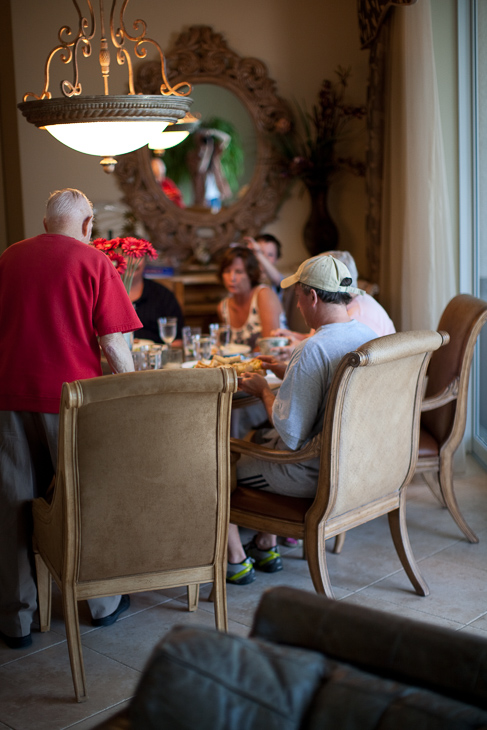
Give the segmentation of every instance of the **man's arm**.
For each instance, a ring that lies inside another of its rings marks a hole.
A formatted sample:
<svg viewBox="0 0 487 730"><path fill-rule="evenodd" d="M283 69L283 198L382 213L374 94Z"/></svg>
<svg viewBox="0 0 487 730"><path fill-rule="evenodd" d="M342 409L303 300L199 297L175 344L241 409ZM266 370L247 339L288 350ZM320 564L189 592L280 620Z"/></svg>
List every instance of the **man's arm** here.
<svg viewBox="0 0 487 730"><path fill-rule="evenodd" d="M131 353L122 333L119 332L100 336L100 344L109 365L114 373L134 372L134 365Z"/></svg>
<svg viewBox="0 0 487 730"><path fill-rule="evenodd" d="M250 237L245 237L244 241L249 249L250 248L256 256L261 267L267 277L274 286L279 286L284 276L277 268L263 253L257 241Z"/></svg>

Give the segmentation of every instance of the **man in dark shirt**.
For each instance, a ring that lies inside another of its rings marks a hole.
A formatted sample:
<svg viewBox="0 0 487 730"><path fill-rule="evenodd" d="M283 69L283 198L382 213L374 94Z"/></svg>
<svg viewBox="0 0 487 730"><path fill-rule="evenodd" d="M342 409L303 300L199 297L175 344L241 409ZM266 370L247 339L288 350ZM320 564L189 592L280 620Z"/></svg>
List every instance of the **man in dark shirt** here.
<svg viewBox="0 0 487 730"><path fill-rule="evenodd" d="M144 268L144 259L135 272L130 292L130 299L135 304L136 312L143 325L141 329L134 331L134 337L140 339L148 339L161 344L158 326L158 317L176 317L178 321L176 338L173 344L179 347L182 343L182 329L184 322L182 310L174 294L164 286L154 281L143 278Z"/></svg>

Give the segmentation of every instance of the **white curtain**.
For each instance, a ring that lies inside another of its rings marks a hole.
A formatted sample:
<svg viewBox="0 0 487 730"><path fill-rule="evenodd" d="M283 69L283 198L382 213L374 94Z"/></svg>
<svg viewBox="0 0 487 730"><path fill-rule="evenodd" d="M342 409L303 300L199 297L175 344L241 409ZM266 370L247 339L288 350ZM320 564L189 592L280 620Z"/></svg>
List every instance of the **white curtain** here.
<svg viewBox="0 0 487 730"><path fill-rule="evenodd" d="M386 128L383 189L382 232L381 300L399 330L437 328L440 315L447 303L456 293L456 263L454 251L433 47L430 0L422 0L410 7L391 9L391 29L388 61L385 118Z"/></svg>

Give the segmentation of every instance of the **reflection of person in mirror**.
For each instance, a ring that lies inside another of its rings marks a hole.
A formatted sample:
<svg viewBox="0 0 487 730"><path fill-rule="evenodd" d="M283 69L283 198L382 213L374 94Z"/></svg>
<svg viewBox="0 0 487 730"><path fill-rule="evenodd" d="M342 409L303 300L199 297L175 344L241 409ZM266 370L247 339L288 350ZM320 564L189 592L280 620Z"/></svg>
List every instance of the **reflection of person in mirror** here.
<svg viewBox="0 0 487 730"><path fill-rule="evenodd" d="M162 159L158 157L154 157L151 161L152 172L156 181L160 186L167 198L180 208L184 208L182 193L173 181L166 176L166 166Z"/></svg>
<svg viewBox="0 0 487 730"><path fill-rule="evenodd" d="M214 212L218 212L221 208L223 203L232 197L232 192L222 167L221 158L231 139L230 135L220 130L213 129L200 129L195 135L195 147L187 153L187 164L192 179L194 195L194 205L209 208Z"/></svg>

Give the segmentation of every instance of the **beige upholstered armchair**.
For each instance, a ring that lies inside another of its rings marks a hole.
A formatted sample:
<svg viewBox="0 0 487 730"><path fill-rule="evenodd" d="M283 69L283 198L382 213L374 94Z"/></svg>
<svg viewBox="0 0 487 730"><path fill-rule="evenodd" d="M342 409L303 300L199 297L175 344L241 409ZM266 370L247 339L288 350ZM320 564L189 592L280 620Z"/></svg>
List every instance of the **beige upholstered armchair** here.
<svg viewBox="0 0 487 730"><path fill-rule="evenodd" d="M401 562L417 593L423 596L428 595L429 590L419 571L410 547L405 518L406 487L414 473L417 458L420 412L425 373L431 354L449 339L447 334L429 331L417 331L395 334L371 341L343 358L335 375L328 397L320 446L312 442L297 452L279 452L251 443L232 439L232 452L250 454L259 459L284 462L301 461L321 453L321 463L317 493L314 499L295 498L238 486L232 495L230 521L241 526L297 538L304 538L304 548L314 586L317 592L333 597L326 561L325 540L387 513L394 544Z"/></svg>
<svg viewBox="0 0 487 730"><path fill-rule="evenodd" d="M454 297L447 305L440 319L439 329L448 331L450 338L449 344L433 354L427 371L428 379L426 394L422 409L417 472L421 472L425 480L442 505L447 507L455 522L471 543L477 543L479 539L466 522L459 509L454 490L453 473L453 458L464 436L467 414L468 384L475 345L481 330L487 319L487 302L466 294L462 294Z"/></svg>
<svg viewBox="0 0 487 730"><path fill-rule="evenodd" d="M214 582L215 618L217 628L227 630L225 563L229 508L229 426L232 394L238 385L233 369L206 370L153 371L112 375L63 385L60 419L59 450L56 484L51 505L41 498L33 502L34 531L41 631L50 630L51 576L61 588L73 681L78 702L87 698L78 617L77 602L82 599L187 585L190 611L197 608L199 583Z"/></svg>

